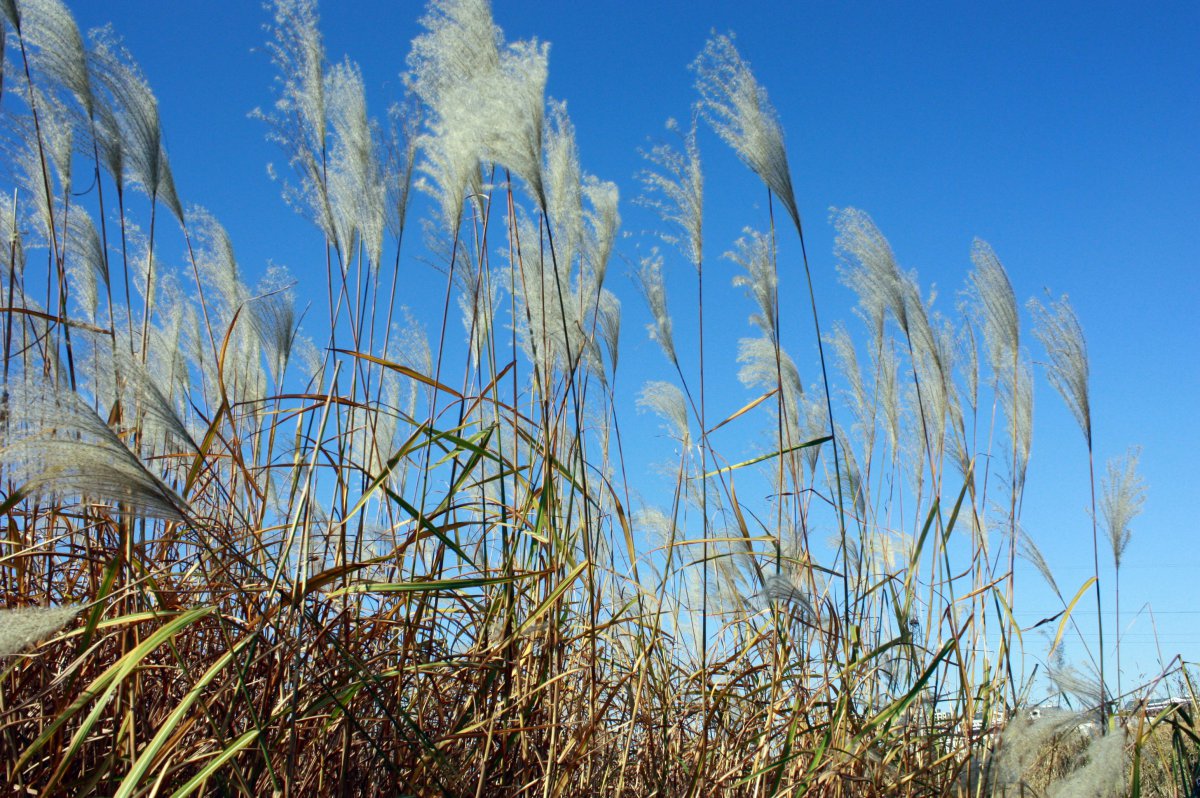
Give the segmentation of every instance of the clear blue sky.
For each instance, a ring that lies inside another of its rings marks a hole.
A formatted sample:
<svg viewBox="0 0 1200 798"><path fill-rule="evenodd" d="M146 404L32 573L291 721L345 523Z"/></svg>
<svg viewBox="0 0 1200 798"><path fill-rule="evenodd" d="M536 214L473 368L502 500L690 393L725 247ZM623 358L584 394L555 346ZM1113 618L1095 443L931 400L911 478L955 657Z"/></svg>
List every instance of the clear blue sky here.
<svg viewBox="0 0 1200 798"><path fill-rule="evenodd" d="M1126 685L1158 669L1148 616L1132 617L1144 603L1154 607L1164 652L1200 661L1200 607L1196 453L1200 448L1200 245L1200 7L1193 3L842 4L705 1L548 3L543 0L497 0L494 14L509 39L535 37L552 43L549 95L568 100L585 170L619 183L626 201L636 193L637 149L660 134L666 117L685 117L694 96L687 67L713 29L734 32L781 115L825 321L849 320L853 299L835 279L828 207L858 206L873 216L906 268L914 268L948 300L963 286L973 236L989 240L1007 267L1019 297L1068 292L1089 337L1098 466L1130 444L1141 444L1150 500L1136 523L1123 570ZM264 165L281 157L246 112L271 102L272 68L262 46L267 15L255 2L185 3L126 0L71 3L83 29L111 21L144 69L159 98L167 144L183 201L205 205L228 227L245 271L256 276L270 259L287 264L302 278L312 268L315 233L283 205ZM1068 595L1091 573L1085 451L1080 432L1052 389L1040 379L1036 393L1034 446L1023 523L1039 542ZM376 115L399 96L399 78L422 4L328 2L321 12L330 60L348 55L362 65ZM744 224L764 224L763 192L731 154L710 137L702 140L707 182L707 248L714 256L727 249ZM619 264L612 279L626 306L622 377L628 405L642 380L670 376L642 331L644 312ZM816 377L808 318L797 313L787 328L788 343L808 380ZM628 255L648 221L625 202ZM733 267L712 258L715 284L725 285ZM736 327L713 356L730 358L741 327ZM1020 619L1038 618L1034 606L1025 606Z"/></svg>

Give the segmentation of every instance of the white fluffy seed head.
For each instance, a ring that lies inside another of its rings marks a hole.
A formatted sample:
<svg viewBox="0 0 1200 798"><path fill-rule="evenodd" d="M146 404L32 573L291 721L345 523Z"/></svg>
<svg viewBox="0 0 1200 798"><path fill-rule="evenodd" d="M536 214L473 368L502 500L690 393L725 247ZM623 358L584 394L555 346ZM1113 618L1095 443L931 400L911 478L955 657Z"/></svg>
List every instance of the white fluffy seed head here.
<svg viewBox="0 0 1200 798"><path fill-rule="evenodd" d="M63 606L61 607L33 607L0 609L0 657L8 657L19 653L33 644L51 637L69 623L79 613L79 606Z"/></svg>
<svg viewBox="0 0 1200 798"><path fill-rule="evenodd" d="M163 143L157 101L149 85L129 53L109 29L101 29L92 33L93 73L111 96L125 166L133 183L151 197L164 203L179 221L183 222L183 212Z"/></svg>
<svg viewBox="0 0 1200 798"><path fill-rule="evenodd" d="M651 338L659 345L670 362L674 365L678 363L672 329L672 321L668 311L665 285L662 272L663 260L661 253L656 249L652 249L649 256L642 258L640 268L636 276L639 288L651 312L652 322L647 328Z"/></svg>
<svg viewBox="0 0 1200 798"><path fill-rule="evenodd" d="M1115 565L1119 568L1125 551L1131 539L1131 522L1142 510L1145 500L1146 483L1136 471L1140 455L1140 447L1132 447L1122 456L1113 458L1108 461L1101 488L1100 507L1111 546Z"/></svg>
<svg viewBox="0 0 1200 798"><path fill-rule="evenodd" d="M701 268L703 252L703 177L696 138L696 126L694 118L686 133L681 134L681 148L676 148L664 142L642 152L642 157L652 165L638 174L643 186L643 193L637 202L653 209L673 231L662 236L664 241L677 247L695 268ZM678 123L670 119L667 124L669 130L678 132Z"/></svg>
<svg viewBox="0 0 1200 798"><path fill-rule="evenodd" d="M63 86L74 96L86 116L91 117L95 101L83 42L76 21L61 0L21 0L20 5L22 13L21 34L30 46L30 57L35 69L46 73Z"/></svg>
<svg viewBox="0 0 1200 798"><path fill-rule="evenodd" d="M696 87L700 95L700 113L719 135L782 202L798 227L799 218L781 126L764 88L759 85L748 64L739 53L731 35L715 35L706 44L704 49L691 66L696 75Z"/></svg>
<svg viewBox="0 0 1200 798"><path fill-rule="evenodd" d="M993 250L986 242L976 239L972 248L971 257L974 267L968 278L968 294L973 301L974 312L983 330L995 379L1011 378L1014 362L1020 343L1018 309L1013 289L1006 271Z"/></svg>
<svg viewBox="0 0 1200 798"><path fill-rule="evenodd" d="M1065 294L1059 300L1050 302L1048 307L1032 298L1027 305L1035 319L1034 333L1045 349L1050 359L1047 372L1051 382L1061 395L1079 424L1090 448L1092 444L1092 432L1089 383L1090 373L1086 341L1081 325Z"/></svg>
<svg viewBox="0 0 1200 798"><path fill-rule="evenodd" d="M0 434L0 457L8 477L32 495L78 496L93 500L119 502L137 514L179 521L184 519L185 502L157 476L151 472L79 395L40 381L10 379L7 389L7 422Z"/></svg>
<svg viewBox="0 0 1200 798"><path fill-rule="evenodd" d="M368 115L363 79L359 67L347 59L331 67L325 77L325 92L330 140L326 171L328 226L344 258L348 260L360 240L369 263L380 263L387 215L387 193L379 154L378 135Z"/></svg>
<svg viewBox="0 0 1200 798"><path fill-rule="evenodd" d="M690 446L691 440L686 399L681 389L672 383L661 381L650 381L645 384L638 399L638 407L653 411L667 423L670 434L686 448Z"/></svg>
<svg viewBox="0 0 1200 798"><path fill-rule="evenodd" d="M774 341L778 336L778 282L773 255L773 243L769 235L747 228L736 242L733 250L725 253L726 257L744 269L745 273L734 277L732 285L745 288L757 305L758 310L749 320L761 329L764 335Z"/></svg>

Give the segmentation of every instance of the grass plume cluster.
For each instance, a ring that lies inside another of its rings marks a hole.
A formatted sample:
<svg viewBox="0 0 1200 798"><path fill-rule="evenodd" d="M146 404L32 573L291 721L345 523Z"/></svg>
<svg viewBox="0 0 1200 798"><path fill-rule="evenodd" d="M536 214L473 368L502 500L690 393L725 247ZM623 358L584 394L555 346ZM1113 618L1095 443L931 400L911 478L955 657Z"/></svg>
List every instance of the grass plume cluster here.
<svg viewBox="0 0 1200 798"><path fill-rule="evenodd" d="M636 254L637 279L663 359L659 377L639 387L620 379L623 286L609 277L621 243L619 187L584 171L567 105L546 97L548 45L504 39L485 0L431 0L407 60L405 97L375 117L357 64L326 60L315 0L274 0L268 50L278 71L273 103L255 114L284 154L283 200L310 221L324 295L300 305L293 276L279 267L249 279L221 222L183 200L164 147L157 102L145 77L111 30L82 35L61 0L1 0L3 158L0 446L0 752L7 784L43 795L684 796L989 796L1027 787L1072 796L1087 788L1182 796L1196 779L1200 734L1189 710L1115 717L1101 648L1096 680L1060 661L1077 601L1100 584L1095 526L1096 575L1062 594L1019 518L1032 442L1032 359L1012 284L995 250L976 241L961 304L946 313L906 270L870 217L854 208L834 211L840 278L858 294L860 325L822 328L780 119L731 36L714 35L692 66L699 97L687 124L668 123L676 142L648 148L637 203L659 217L659 246ZM1047 661L1063 695L1094 724L1094 739L1029 775L1045 744L1076 732L1083 717L1005 720L1028 703L1027 639L1015 621L1017 555L1031 559L1062 601ZM709 135L731 147L787 213L780 228L769 211L735 242L705 241L702 146ZM1092 442L1086 344L1066 300L1033 307L1051 378ZM755 334L738 342L736 362L719 363L703 348L710 244L728 250ZM619 409L633 404L662 418L670 491L646 499ZM1134 458L1112 465L1099 502L1118 568L1144 493ZM784 335L782 291L805 291L814 323L808 339ZM437 312L416 317L404 307L406 284L438 280ZM683 266L695 300L667 295L668 270ZM695 313L699 340L683 342L671 319Z"/></svg>

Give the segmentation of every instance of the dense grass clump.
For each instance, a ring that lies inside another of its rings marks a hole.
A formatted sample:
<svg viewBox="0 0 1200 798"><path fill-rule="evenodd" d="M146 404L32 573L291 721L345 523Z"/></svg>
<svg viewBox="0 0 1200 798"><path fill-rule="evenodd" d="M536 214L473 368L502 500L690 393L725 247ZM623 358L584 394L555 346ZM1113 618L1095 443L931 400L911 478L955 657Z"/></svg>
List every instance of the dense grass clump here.
<svg viewBox="0 0 1200 798"><path fill-rule="evenodd" d="M780 119L731 36L714 36L693 64L699 98L691 122L671 124L678 141L648 149L636 201L661 221L660 247L638 254L637 279L663 359L659 378L635 387L619 379L622 302L608 277L621 230L617 186L583 172L567 107L546 98L547 46L504 39L485 0L431 0L407 60L407 95L381 119L371 116L359 67L325 60L314 0L276 0L269 49L278 70L273 105L257 114L288 160L284 199L313 223L326 294L299 305L293 276L275 267L251 283L219 221L183 201L171 173L153 91L111 31L82 36L61 0L4 0L2 107L6 189L0 210L3 386L0 402L0 749L5 781L22 793L53 795L925 796L1191 794L1200 752L1194 705L1114 712L1158 685L1111 691L1102 641L1094 679L1061 660L1077 603L1091 590L1101 602L1098 527L1092 527L1094 577L1060 589L1019 519L1032 443L1033 365L1019 303L997 252L975 241L962 303L948 315L938 308L865 212L834 211L840 278L858 295L857 324L829 323L814 287ZM759 227L724 245L750 309L753 334L737 342L736 363L711 363L712 297L700 140L714 131L761 180L769 201ZM1065 299L1034 309L1053 384L1062 392L1093 448L1084 333ZM627 465L620 396L661 417L672 443L670 491L649 503ZM1032 561L1060 599L1050 651L1029 651L1013 616L1018 555ZM1134 457L1112 465L1097 495L1118 567L1144 493ZM1031 717L1025 656L1042 660L1072 709ZM415 269L440 281L437 313L415 317L402 306ZM800 290L808 340L786 340L784 287ZM695 278L693 298L669 297L664 271L681 262ZM694 314L695 341L680 341L672 313ZM1163 676L1192 697L1187 670L1164 666ZM164 240L184 253L180 270L163 263ZM750 456L720 443L759 440Z"/></svg>

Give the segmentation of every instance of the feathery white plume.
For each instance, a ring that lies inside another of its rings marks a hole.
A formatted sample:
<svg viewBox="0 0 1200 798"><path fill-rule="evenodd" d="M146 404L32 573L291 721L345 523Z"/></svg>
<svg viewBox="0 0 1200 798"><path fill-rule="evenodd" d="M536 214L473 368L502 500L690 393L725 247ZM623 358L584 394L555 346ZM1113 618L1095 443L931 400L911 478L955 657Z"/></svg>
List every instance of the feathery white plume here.
<svg viewBox="0 0 1200 798"><path fill-rule="evenodd" d="M661 381L650 381L645 384L638 399L639 408L650 409L667 422L669 430L673 437L681 442L685 448L689 447L691 441L689 427L687 405L683 392L674 384Z"/></svg>
<svg viewBox="0 0 1200 798"><path fill-rule="evenodd" d="M150 87L128 52L108 28L93 32L93 61L99 81L110 92L117 107L116 118L122 142L122 152L131 180L151 197L164 203L179 221L183 222L183 210L178 196L162 139L157 101Z"/></svg>
<svg viewBox="0 0 1200 798"><path fill-rule="evenodd" d="M325 93L330 141L326 172L329 224L344 259L350 259L357 241L361 240L368 262L377 265L381 260L387 210L387 192L378 152L377 135L368 116L363 80L359 66L347 60L332 67L325 78Z"/></svg>
<svg viewBox="0 0 1200 798"><path fill-rule="evenodd" d="M758 306L758 312L750 317L751 322L757 325L766 337L773 341L778 337L778 281L773 260L773 246L769 235L747 228L735 243L735 250L725 253L726 257L745 269L746 274L734 276L733 285L746 288Z"/></svg>
<svg viewBox="0 0 1200 798"><path fill-rule="evenodd" d="M1119 728L1114 731L1090 742L1085 751L1086 762L1063 778L1049 785L1046 792L1047 798L1118 798L1127 795L1126 775L1128 762L1124 729Z"/></svg>
<svg viewBox="0 0 1200 798"><path fill-rule="evenodd" d="M598 310L598 314L601 338L604 342L609 355L611 373L615 375L618 364L621 315L621 304L619 299L611 292L606 289L601 289Z"/></svg>
<svg viewBox="0 0 1200 798"><path fill-rule="evenodd" d="M102 501L121 502L140 514L177 521L182 520L186 504L141 462L85 401L72 391L64 391L47 384L24 381L15 383L9 381L6 425L0 433L0 450L10 478L31 494L78 495Z"/></svg>
<svg viewBox="0 0 1200 798"><path fill-rule="evenodd" d="M3 267L2 274L9 276L13 271L17 276L23 273L26 259L23 238L21 231L15 195L13 201L0 203L0 263Z"/></svg>
<svg viewBox="0 0 1200 798"><path fill-rule="evenodd" d="M582 188L583 195L588 204L585 214L588 230L588 262L592 280L597 285L603 285L609 260L621 220L618 210L619 200L619 192L616 184L608 181L603 181L591 175L585 175Z"/></svg>
<svg viewBox="0 0 1200 798"><path fill-rule="evenodd" d="M787 573L770 574L765 579L761 595L771 602L781 604L789 604L797 608L801 613L802 618L809 621L815 619L816 615L813 605L806 591L798 586L794 575Z"/></svg>
<svg viewBox="0 0 1200 798"><path fill-rule="evenodd" d="M742 365L737 376L745 387L767 390L782 387L786 445L792 445L799 442L793 437L797 434L802 415L803 395L803 385L798 368L786 350L778 349L772 341L764 337L739 339L737 362Z"/></svg>
<svg viewBox="0 0 1200 798"><path fill-rule="evenodd" d="M68 217L68 242L65 250L67 269L74 279L76 288L75 297L86 310L89 319L95 320L99 297L99 283L108 284L108 268L102 243L90 215L83 208L73 208Z"/></svg>
<svg viewBox="0 0 1200 798"><path fill-rule="evenodd" d="M656 145L641 154L653 166L638 173L645 191L638 202L655 210L665 223L674 228L675 232L661 236L663 240L677 247L686 259L696 268L700 268L702 262L703 178L696 135L695 118L686 133L680 133L682 151L664 143ZM669 130L679 133L678 123L673 118L666 124Z"/></svg>
<svg viewBox="0 0 1200 798"><path fill-rule="evenodd" d="M986 242L976 239L973 245L971 256L974 267L968 278L969 293L974 301L976 315L982 325L994 379L1011 379L1014 358L1019 346L1019 316L1014 292L1006 271L992 249Z"/></svg>
<svg viewBox="0 0 1200 798"><path fill-rule="evenodd" d="M1140 447L1131 447L1123 456L1110 459L1107 464L1105 476L1103 480L1099 504L1106 526L1116 567L1120 567L1123 555L1131 539L1130 523L1141 511L1145 501L1146 483L1136 471L1140 455Z"/></svg>
<svg viewBox="0 0 1200 798"><path fill-rule="evenodd" d="M1022 557L1032 564L1043 577L1056 594L1060 592L1052 571L1039 548L1028 534L1022 530L1019 536L1020 553Z"/></svg>
<svg viewBox="0 0 1200 798"><path fill-rule="evenodd" d="M662 273L663 259L657 248L653 248L649 256L642 258L640 268L636 276L638 285L651 313L653 321L647 328L651 338L661 347L668 360L673 364L678 364L672 330L672 321L668 312L665 286Z"/></svg>
<svg viewBox="0 0 1200 798"><path fill-rule="evenodd" d="M119 343L114 350L108 335L93 335L93 343L100 366L100 373L96 375L96 395L109 407L121 405L125 422L125 429L129 431L138 430L143 452L154 454L160 445L172 448L182 447L185 451L194 452L200 448L193 439L185 423L180 417L170 395L176 384L167 374L153 373Z"/></svg>
<svg viewBox="0 0 1200 798"><path fill-rule="evenodd" d="M582 179L574 127L568 115L565 103L552 101L550 105L550 123L545 134L543 180L546 197L546 208L553 226L555 257L560 268L572 264L583 239Z"/></svg>
<svg viewBox="0 0 1200 798"><path fill-rule="evenodd" d="M782 131L775 110L769 101L765 89L761 87L738 51L731 35L716 35L710 39L691 67L697 77L696 86L700 94L700 112L718 134L760 178L785 206L794 222L799 226L799 218Z"/></svg>
<svg viewBox="0 0 1200 798"><path fill-rule="evenodd" d="M281 146L287 156L289 165L299 176L300 186L284 183L283 197L294 209L310 218L330 239L335 234L330 225L329 200L326 189L324 163L328 151L327 142L328 123L325 90L325 53L318 27L318 18L315 0L274 0L274 23L269 29L274 37L267 45L276 68L276 101L270 114L256 110L253 115L269 124L268 140Z"/></svg>
<svg viewBox="0 0 1200 798"><path fill-rule="evenodd" d="M69 623L79 613L79 606L62 606L60 607L32 607L0 609L0 657L8 657L19 653L29 646L53 635Z"/></svg>
<svg viewBox="0 0 1200 798"><path fill-rule="evenodd" d="M402 233L406 219L416 161L417 149L422 118L420 106L410 99L407 103L390 105L388 112L389 122L389 133L385 164L385 185L387 193L387 227L394 236L399 237Z"/></svg>
<svg viewBox="0 0 1200 798"><path fill-rule="evenodd" d="M83 41L74 18L61 0L20 0L22 13L21 34L32 47L30 51L30 58L35 68L50 75L74 96L88 118L92 115L94 99Z"/></svg>
<svg viewBox="0 0 1200 798"><path fill-rule="evenodd" d="M1027 305L1035 317L1035 335L1042 343L1050 359L1048 375L1051 382L1061 395L1078 422L1090 448L1092 441L1089 382L1089 365L1086 342L1081 325L1065 294L1057 301L1051 302L1048 308L1032 298Z"/></svg>
<svg viewBox="0 0 1200 798"><path fill-rule="evenodd" d="M252 301L247 309L250 314L250 322L254 327L263 346L269 371L277 386L281 385L298 330L293 295L289 288L294 284L284 268L272 267L265 276L258 289L259 296Z"/></svg>

